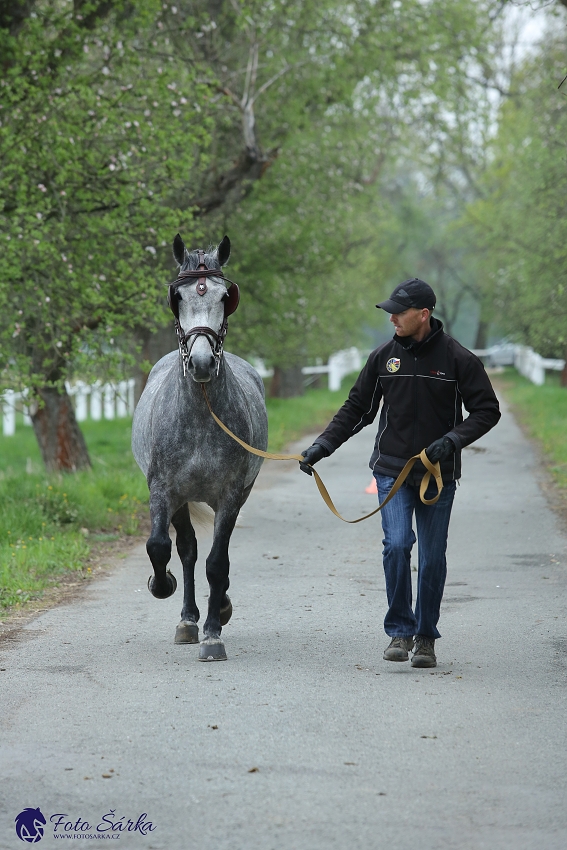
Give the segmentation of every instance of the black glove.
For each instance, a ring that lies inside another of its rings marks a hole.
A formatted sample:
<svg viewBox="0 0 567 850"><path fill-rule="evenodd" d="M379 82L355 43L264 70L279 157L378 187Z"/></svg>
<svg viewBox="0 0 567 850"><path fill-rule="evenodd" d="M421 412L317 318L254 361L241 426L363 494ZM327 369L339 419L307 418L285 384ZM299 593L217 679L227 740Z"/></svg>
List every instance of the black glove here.
<svg viewBox="0 0 567 850"><path fill-rule="evenodd" d="M455 445L450 438L445 436L433 442L426 450L426 454L431 463L442 462L451 456L455 450Z"/></svg>
<svg viewBox="0 0 567 850"><path fill-rule="evenodd" d="M305 462L300 464L300 469L309 475L312 475L312 471L310 467L323 458L328 456L329 452L321 444L315 443L306 450L301 453L301 456L305 458Z"/></svg>

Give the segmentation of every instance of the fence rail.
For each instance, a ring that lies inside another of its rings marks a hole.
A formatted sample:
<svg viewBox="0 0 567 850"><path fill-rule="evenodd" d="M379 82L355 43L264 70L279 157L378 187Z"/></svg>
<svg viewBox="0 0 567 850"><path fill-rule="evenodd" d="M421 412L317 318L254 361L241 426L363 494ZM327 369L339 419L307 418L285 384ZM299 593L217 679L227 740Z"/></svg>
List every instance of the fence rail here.
<svg viewBox="0 0 567 850"><path fill-rule="evenodd" d="M510 343L500 344L484 350L474 350L475 354L480 357L490 366L499 366L512 365L525 377L535 384L540 386L545 383L545 371L562 371L565 366L565 360L559 359L544 358L530 347Z"/></svg>
<svg viewBox="0 0 567 850"><path fill-rule="evenodd" d="M99 382L89 385L81 381L71 384L66 384L67 393L73 399L76 417L79 422L89 419L95 420L121 418L132 415L134 410L134 397L135 379L131 378L117 383L107 383L103 384ZM17 411L21 408L24 424L32 425L27 404L27 393L6 390L0 398L0 405L2 412L3 436L13 436L15 432Z"/></svg>
<svg viewBox="0 0 567 850"><path fill-rule="evenodd" d="M135 380L131 378L115 384L98 382L92 385L80 381L65 386L74 403L77 421L123 418L134 413ZM506 343L486 349L472 351L490 366L513 365L521 374L538 386L544 383L546 370L562 371L565 366L565 360L543 358L529 347L510 343ZM335 391L340 389L342 380L346 375L361 370L365 354L355 347L334 353L329 359L328 364L302 368L302 374L307 375L327 374L329 389ZM31 420L26 403L26 394L7 389L0 398L0 410L2 418L4 436L14 436L17 410L22 410L24 424L31 425ZM267 369L261 360L256 360L252 363L263 378L273 376L273 370Z"/></svg>
<svg viewBox="0 0 567 850"><path fill-rule="evenodd" d="M337 352L329 357L328 365L319 365L302 368L302 375L312 375L327 374L329 390L336 391L340 389L342 380L345 376L362 368L364 353L355 347ZM262 360L258 359L254 359L252 363L262 378L267 378L273 376L273 369L268 369Z"/></svg>

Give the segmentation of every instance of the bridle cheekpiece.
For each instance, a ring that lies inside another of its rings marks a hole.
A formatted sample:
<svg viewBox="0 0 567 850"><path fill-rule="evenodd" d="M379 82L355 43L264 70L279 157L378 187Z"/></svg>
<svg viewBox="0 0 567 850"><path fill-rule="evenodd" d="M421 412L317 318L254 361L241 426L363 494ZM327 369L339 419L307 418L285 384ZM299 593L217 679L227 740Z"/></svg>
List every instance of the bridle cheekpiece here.
<svg viewBox="0 0 567 850"><path fill-rule="evenodd" d="M201 249L198 253L198 267L192 270L180 271L176 280L168 286L168 303L175 317L175 328L178 340L179 350L183 366L183 375L186 376L192 348L198 336L205 336L210 345L216 364L216 373L218 377L223 352L223 348L228 326L228 317L237 309L240 299L239 286L225 276L221 268L207 268L204 253ZM193 279L197 279L196 290L198 295L203 296L208 290L206 277L217 277L230 284L227 288L224 300L224 317L220 328L218 332L206 326L195 326L185 333L181 326L179 316L179 299L178 288Z"/></svg>

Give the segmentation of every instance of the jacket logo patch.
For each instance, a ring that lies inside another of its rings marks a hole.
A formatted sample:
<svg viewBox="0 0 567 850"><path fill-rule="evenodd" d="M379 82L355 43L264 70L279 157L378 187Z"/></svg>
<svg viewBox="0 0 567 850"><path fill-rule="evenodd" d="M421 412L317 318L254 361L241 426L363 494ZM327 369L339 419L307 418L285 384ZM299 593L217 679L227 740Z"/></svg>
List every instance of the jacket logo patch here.
<svg viewBox="0 0 567 850"><path fill-rule="evenodd" d="M399 358L392 358L387 361L386 367L389 373L393 373L397 372L400 368L401 362Z"/></svg>
<svg viewBox="0 0 567 850"><path fill-rule="evenodd" d="M432 375L439 376L445 376L446 373L439 370L430 370L430 374Z"/></svg>

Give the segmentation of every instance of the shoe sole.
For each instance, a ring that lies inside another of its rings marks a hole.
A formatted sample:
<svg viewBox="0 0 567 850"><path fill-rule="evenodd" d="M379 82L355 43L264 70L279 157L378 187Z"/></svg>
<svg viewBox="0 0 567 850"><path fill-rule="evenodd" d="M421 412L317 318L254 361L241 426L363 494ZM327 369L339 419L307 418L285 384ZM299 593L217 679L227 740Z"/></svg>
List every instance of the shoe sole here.
<svg viewBox="0 0 567 850"><path fill-rule="evenodd" d="M413 656L411 662L411 666L415 668L430 668L438 666L436 660L426 656Z"/></svg>
<svg viewBox="0 0 567 850"><path fill-rule="evenodd" d="M405 662L409 660L409 655L407 654L403 657L390 657L385 654L387 653L384 653L383 658L383 660L395 662Z"/></svg>

